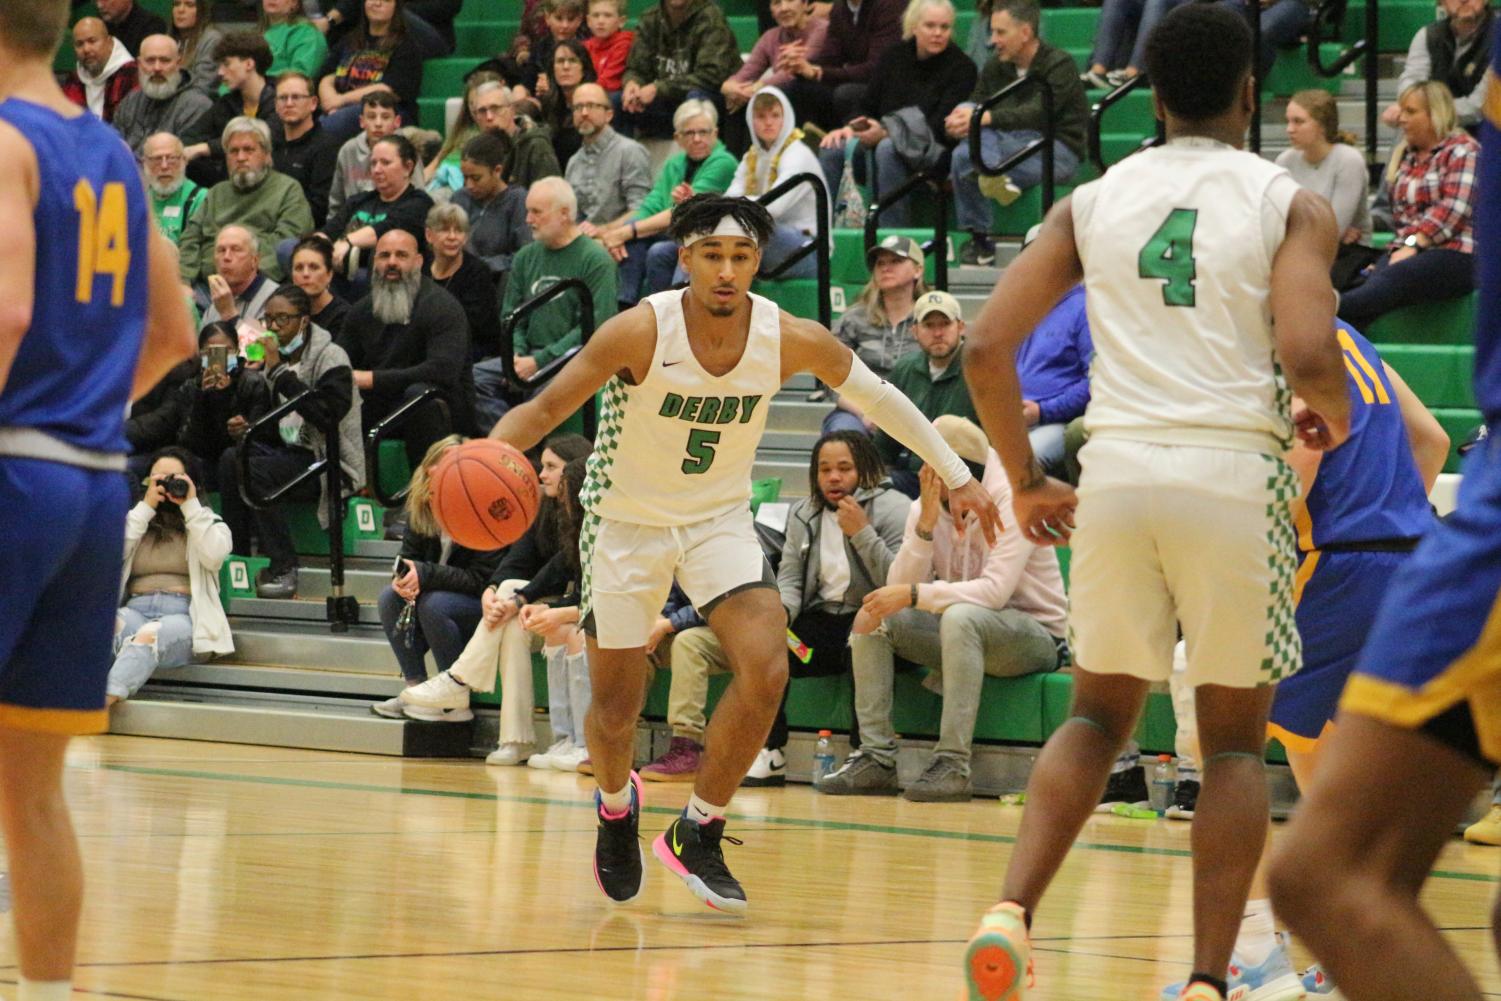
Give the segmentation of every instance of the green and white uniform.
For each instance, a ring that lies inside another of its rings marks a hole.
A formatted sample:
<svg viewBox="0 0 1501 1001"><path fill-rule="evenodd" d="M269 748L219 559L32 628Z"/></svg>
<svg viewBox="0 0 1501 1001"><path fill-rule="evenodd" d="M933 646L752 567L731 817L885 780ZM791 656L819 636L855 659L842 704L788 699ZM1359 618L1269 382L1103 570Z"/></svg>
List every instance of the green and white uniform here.
<svg viewBox="0 0 1501 1001"><path fill-rule="evenodd" d="M1283 457L1292 439L1291 396L1277 360L1269 305L1271 269L1298 185L1283 168L1209 139L1179 139L1126 160L1071 196L1075 238L1084 270L1094 354L1086 426L1092 436L1083 451L1071 581L1071 632L1076 661L1085 670L1167 680L1179 623L1188 645L1188 683L1251 687L1274 682L1297 671L1301 661L1292 597L1297 548L1288 509L1299 483Z"/></svg>
<svg viewBox="0 0 1501 1001"><path fill-rule="evenodd" d="M742 358L730 372L714 377L699 364L690 344L682 304L686 291L673 290L646 297L656 316L657 340L650 367L639 385L628 385L616 375L604 387L599 425L580 499L587 516L581 533L582 605L586 625L605 649L643 646L675 578L695 606L706 613L717 600L746 587L772 585L748 509L751 474L772 397L781 386L780 309L773 301L752 294L749 332Z"/></svg>

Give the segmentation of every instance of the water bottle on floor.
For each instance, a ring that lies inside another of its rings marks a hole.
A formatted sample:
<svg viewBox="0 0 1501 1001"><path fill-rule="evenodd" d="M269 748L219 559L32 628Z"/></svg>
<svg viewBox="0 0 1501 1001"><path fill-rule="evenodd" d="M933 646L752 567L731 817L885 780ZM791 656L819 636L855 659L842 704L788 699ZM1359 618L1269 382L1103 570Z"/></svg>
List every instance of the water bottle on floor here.
<svg viewBox="0 0 1501 1001"><path fill-rule="evenodd" d="M1171 756L1165 753L1158 756L1156 764L1153 768L1149 790L1150 804L1152 810L1162 814L1172 802L1176 783L1176 777Z"/></svg>
<svg viewBox="0 0 1501 1001"><path fill-rule="evenodd" d="M835 757L831 730L826 729L818 731L818 740L815 748L813 764L813 780L816 785L835 769Z"/></svg>

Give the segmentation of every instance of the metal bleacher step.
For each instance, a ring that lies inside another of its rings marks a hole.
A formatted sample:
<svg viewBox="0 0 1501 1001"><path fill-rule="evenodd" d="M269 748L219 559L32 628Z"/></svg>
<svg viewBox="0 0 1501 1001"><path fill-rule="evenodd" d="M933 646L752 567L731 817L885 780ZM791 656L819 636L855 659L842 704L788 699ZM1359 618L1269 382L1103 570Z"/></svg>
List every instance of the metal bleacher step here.
<svg viewBox="0 0 1501 1001"><path fill-rule="evenodd" d="M391 579L391 560L369 561L369 567L351 565L356 562L363 564L368 561L346 561L344 576L344 594L353 596L362 603L368 602L373 603ZM331 594L329 571L326 566L304 566L299 569L298 582L298 595L300 600L317 602L321 609L323 600Z"/></svg>
<svg viewBox="0 0 1501 1001"><path fill-rule="evenodd" d="M379 627L361 623L342 633L333 633L325 620L300 620L232 615L231 622L236 650L230 661L236 663L350 672L388 677L398 677L399 668L383 632Z"/></svg>
<svg viewBox="0 0 1501 1001"><path fill-rule="evenodd" d="M231 615L254 616L265 620L300 621L327 623L327 609L324 600L311 598L305 595L293 600L284 600L257 598L232 598L229 603L228 611ZM379 626L380 622L375 596L367 597L360 596L359 601L359 624Z"/></svg>

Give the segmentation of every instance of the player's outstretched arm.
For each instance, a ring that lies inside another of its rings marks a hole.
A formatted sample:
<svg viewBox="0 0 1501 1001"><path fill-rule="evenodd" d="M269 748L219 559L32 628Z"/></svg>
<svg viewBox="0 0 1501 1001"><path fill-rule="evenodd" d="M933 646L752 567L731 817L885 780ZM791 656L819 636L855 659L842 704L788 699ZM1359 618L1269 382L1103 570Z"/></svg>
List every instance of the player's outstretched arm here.
<svg viewBox="0 0 1501 1001"><path fill-rule="evenodd" d="M4 388L23 339L30 326L34 303L36 237L34 219L40 184L35 153L18 131L8 124L0 124L0 224L5 227L7 244L5 253L0 255L0 392Z"/></svg>
<svg viewBox="0 0 1501 1001"><path fill-rule="evenodd" d="M784 380L794 372L810 372L834 389L890 435L917 454L941 476L950 491L949 508L958 524L966 512L975 512L988 543L994 545L1001 534L1000 516L993 500L918 408L890 383L881 379L819 323L782 313L782 375Z"/></svg>
<svg viewBox="0 0 1501 1001"><path fill-rule="evenodd" d="M197 340L178 275L177 249L153 228L150 235L148 255L148 309L145 333L133 381L131 399L137 400L151 390L171 369L197 351Z"/></svg>
<svg viewBox="0 0 1501 1001"><path fill-rule="evenodd" d="M1312 447L1331 448L1343 441L1349 434L1350 402L1342 352L1335 337L1334 319L1337 300L1328 275L1339 243L1333 211L1323 198L1307 190L1300 190L1290 204L1285 236L1272 265L1270 299L1278 357L1291 387L1317 418L1317 433L1300 435Z"/></svg>
<svg viewBox="0 0 1501 1001"><path fill-rule="evenodd" d="M646 375L655 350L656 334L655 316L650 306L638 306L612 317L602 325L578 354L574 356L537 396L507 412L489 433L489 437L505 441L523 451L531 448L575 412L613 376L617 374L632 385L638 385Z"/></svg>
<svg viewBox="0 0 1501 1001"><path fill-rule="evenodd" d="M1414 458L1423 481L1425 491L1430 493L1448 458L1451 442L1444 428L1391 366L1383 361L1383 368L1394 390Z"/></svg>

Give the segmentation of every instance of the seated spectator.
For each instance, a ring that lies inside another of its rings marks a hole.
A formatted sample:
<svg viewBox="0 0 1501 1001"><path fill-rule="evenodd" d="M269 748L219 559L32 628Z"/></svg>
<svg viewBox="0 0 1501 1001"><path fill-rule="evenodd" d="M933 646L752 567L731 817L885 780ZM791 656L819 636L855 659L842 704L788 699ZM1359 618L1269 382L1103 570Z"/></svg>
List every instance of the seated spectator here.
<svg viewBox="0 0 1501 1001"><path fill-rule="evenodd" d="M333 244L324 236L313 234L297 242L291 254L290 279L309 297L312 323L328 332L335 340L341 334L345 318L350 308L349 303L332 292L330 287L334 274Z"/></svg>
<svg viewBox="0 0 1501 1001"><path fill-rule="evenodd" d="M248 31L237 31L226 34L216 50L215 55L223 92L211 106L205 122L206 141L188 145L189 173L200 183L210 187L226 177L225 150L219 136L231 121L244 117L268 124L276 121L275 89L265 74L271 63L271 52L259 35Z"/></svg>
<svg viewBox="0 0 1501 1001"><path fill-rule="evenodd" d="M469 219L467 251L488 269L491 279L492 290L509 275L513 254L532 240L531 232L526 223L526 189L508 184L505 178L515 148L503 133L485 133L474 138L464 147L461 168L464 179L463 188L453 195L450 203L463 209ZM497 298L491 294L492 313Z"/></svg>
<svg viewBox="0 0 1501 1001"><path fill-rule="evenodd" d="M550 73L539 79L539 94L541 105L539 122L551 132L555 156L564 169L581 144L581 136L574 124L572 106L577 88L582 84L595 82L596 76L592 61L583 43L573 39L564 39L553 47Z"/></svg>
<svg viewBox="0 0 1501 1001"><path fill-rule="evenodd" d="M339 456L345 490L352 493L365 487L365 470L360 397L355 391L349 358L325 331L311 322L308 296L294 285L282 285L267 303L262 373L272 392L272 408L313 391L280 421L279 436L259 436L251 445L247 464L254 488L262 493L279 488L328 453L323 427L338 424ZM234 451L225 451L218 462L223 515L234 536L234 552L250 556L252 531L269 565L255 585L258 597L286 599L295 598L299 562L284 510L277 506L254 510L243 502ZM284 499L291 501L317 501L319 524L328 527L327 476L295 487Z"/></svg>
<svg viewBox="0 0 1501 1001"><path fill-rule="evenodd" d="M1014 519L1008 519L1001 537L993 547L972 527L963 532L946 510L947 490L931 467L923 466L921 495L908 514L903 540L883 586L866 595L850 637L856 709L862 744L841 766L814 786L819 792L838 795L880 795L897 791L896 736L890 722L896 657L929 669L924 685L944 696L939 737L931 762L903 795L911 801L966 801L971 797L970 756L984 677L1012 677L1055 670L1066 663L1066 602L1057 557L1053 549L1026 540ZM947 442L967 462L1003 511L1011 509L1011 488L999 460L976 425L952 416L934 421Z"/></svg>
<svg viewBox="0 0 1501 1001"><path fill-rule="evenodd" d="M258 22L260 31L272 54L271 66L265 73L279 82L283 73L291 71L299 73L311 80L323 66L328 56L328 45L323 33L307 17L302 0L262 0Z"/></svg>
<svg viewBox="0 0 1501 1001"><path fill-rule="evenodd" d="M1103 0L1088 68L1081 76L1081 81L1091 88L1108 89L1125 81L1124 70L1131 58L1146 0ZM977 19L972 36L980 31L981 26ZM969 50L973 58L975 51L972 45ZM989 11L985 15L988 28ZM976 63L983 67L983 58ZM988 46L989 51L993 51L993 46Z"/></svg>
<svg viewBox="0 0 1501 1001"><path fill-rule="evenodd" d="M116 110L126 97L137 88L138 69L130 49L109 34L104 22L98 18L86 17L79 20L73 28L73 47L77 66L64 77L62 86L65 96L107 122L112 122Z"/></svg>
<svg viewBox="0 0 1501 1001"><path fill-rule="evenodd" d="M1406 148L1391 188L1396 237L1383 255L1366 271L1364 281L1343 294L1338 316L1362 330L1378 317L1396 308L1458 297L1473 291L1474 197L1479 146L1469 134L1459 127L1453 101L1447 86L1435 80L1410 87L1399 97Z"/></svg>
<svg viewBox="0 0 1501 1001"><path fill-rule="evenodd" d="M1090 109L1075 65L1069 54L1042 41L1038 35L1041 13L1034 0L1000 0L990 17L995 54L985 67L971 97L948 116L944 127L955 144L950 168L959 227L974 235L960 258L963 264L994 264L994 243L990 236L993 215L987 193L1005 206L1018 199L1024 190L1042 182L1042 156L1033 156L1003 175L982 179L972 158L968 138L976 106L1025 74L1044 81L1053 98L1053 179L1064 183L1073 177L1085 152ZM991 109L982 115L981 148L985 162L994 166L1042 137L1046 123L1042 93L1034 89L1025 97Z"/></svg>
<svg viewBox="0 0 1501 1001"><path fill-rule="evenodd" d="M368 268L369 257L381 236L399 228L419 237L419 252L428 211L434 206L431 197L415 183L419 164L416 149L404 136L397 134L382 139L372 147L370 165L373 190L356 195L331 216L322 232L334 241L335 274L348 275L353 289L363 286L363 279L357 273Z"/></svg>
<svg viewBox="0 0 1501 1001"><path fill-rule="evenodd" d="M288 70L278 78L275 89L276 119L272 124L273 146L273 165L275 169L296 181L305 192L315 226L322 226L327 219L329 199L340 150L315 118L316 100L311 79L297 70Z"/></svg>
<svg viewBox="0 0 1501 1001"><path fill-rule="evenodd" d="M467 214L461 206L451 202L430 208L425 225L425 238L430 251L423 273L456 299L463 309L468 322L470 359L475 361L496 355L500 349L500 324L495 284L489 268L479 259L464 250L470 237L470 226Z"/></svg>
<svg viewBox="0 0 1501 1001"><path fill-rule="evenodd" d="M620 265L619 294L622 307L635 305L642 296L667 289L678 261L677 246L668 235L672 209L696 194L723 194L733 179L738 163L717 138L718 115L712 102L691 98L679 107L673 118L675 139L681 150L665 160L652 188L629 222L601 232L597 238Z"/></svg>
<svg viewBox="0 0 1501 1001"><path fill-rule="evenodd" d="M1256 69L1257 80L1265 80L1277 57L1278 50L1297 45L1312 20L1309 5L1305 0L1221 0L1225 4L1239 10L1249 22L1254 18L1260 18L1260 47ZM1259 7L1259 12L1253 7L1253 3Z"/></svg>
<svg viewBox="0 0 1501 1001"><path fill-rule="evenodd" d="M588 0L586 18L589 37L584 41L594 66L599 85L611 96L618 95L624 84L623 77L629 53L635 38L635 32L624 29L627 12L627 0Z"/></svg>
<svg viewBox="0 0 1501 1001"><path fill-rule="evenodd" d="M738 150L745 149L750 140L749 130L742 136L732 136L729 124L761 88L774 87L784 90L798 78L782 67L796 60L804 60L821 50L828 26L827 18L813 16L813 0L772 0L770 7L777 24L760 36L743 65L720 86L727 114L726 137L732 148ZM786 120L795 127L797 121L795 113L789 113Z"/></svg>
<svg viewBox="0 0 1501 1001"><path fill-rule="evenodd" d="M1323 196L1334 210L1341 242L1331 276L1336 290L1348 288L1357 273L1380 256L1371 246L1372 226L1368 194L1369 174L1363 153L1354 147L1354 136L1339 130L1337 100L1325 90L1311 89L1295 93L1286 107L1287 133L1291 147L1277 156L1276 164L1288 170L1300 185Z"/></svg>
<svg viewBox="0 0 1501 1001"><path fill-rule="evenodd" d="M175 245L179 243L185 223L201 206L208 192L186 177L182 141L170 133L158 133L147 138L142 145L141 154L153 216L159 231Z"/></svg>
<svg viewBox="0 0 1501 1001"><path fill-rule="evenodd" d="M401 124L396 99L388 91L376 90L361 98L360 134L344 142L339 146L329 192L327 212L331 215L339 213L348 201L357 195L372 190L373 184L370 175L370 153L376 143L395 133Z"/></svg>
<svg viewBox="0 0 1501 1001"><path fill-rule="evenodd" d="M454 22L461 8L462 0L407 0L402 6L400 16L422 60L452 55L456 45ZM334 45L351 31L350 26L356 23L366 0L323 0L322 5L327 11L324 28L328 33L330 45Z"/></svg>
<svg viewBox="0 0 1501 1001"><path fill-rule="evenodd" d="M111 706L134 695L158 668L180 667L234 650L230 628L220 600L218 573L232 546L229 529L198 497L199 465L194 456L178 447L160 450L152 461L144 496L127 515L121 600L114 631L114 660L108 673L106 705Z"/></svg>
<svg viewBox="0 0 1501 1001"><path fill-rule="evenodd" d="M521 62L522 78L521 83L522 93L527 96L540 97L547 92L554 63L554 51L559 43L566 41L582 43L588 36L584 28L585 6L583 0L543 0L542 9L547 31L538 42L530 46L527 58Z"/></svg>
<svg viewBox="0 0 1501 1001"><path fill-rule="evenodd" d="M261 271L261 259L254 233L243 226L232 224L222 228L215 238L214 257L214 273L208 276L206 284L206 303L202 311L200 330L217 321L236 322L241 319L260 320L269 299L276 289L276 282Z"/></svg>
<svg viewBox="0 0 1501 1001"><path fill-rule="evenodd" d="M583 716L573 717L569 681L569 653L566 642L548 643L540 633L526 629L518 613L547 595L530 589L533 581L546 588L564 541L563 474L568 462L587 457L592 448L587 438L571 433L555 433L546 439L540 457L541 507L523 537L505 550L482 595L483 627L477 628L463 652L448 670L408 692L402 704L439 710L468 709L471 692L495 691L498 666L501 699L498 747L487 758L487 764L509 766L524 764L535 752L535 738L532 652L543 651L547 665L551 724L556 740L546 753L555 755L569 747L583 745Z"/></svg>
<svg viewBox="0 0 1501 1001"><path fill-rule="evenodd" d="M1081 283L1066 294L1027 338L1017 352L1016 363L1022 389L1024 413L1034 454L1049 475L1064 477L1065 431L1069 423L1083 415L1090 397L1089 368L1094 351L1086 312L1085 289Z"/></svg>
<svg viewBox="0 0 1501 1001"><path fill-rule="evenodd" d="M431 473L448 451L467 439L451 434L433 444L412 474L405 504L406 528L392 581L381 591L377 603L381 624L407 686L417 686L427 680L426 654L430 651L440 673L448 671L473 636L482 616L481 596L504 550L473 551L449 540L431 511ZM474 718L468 706L441 710L403 704L398 696L370 707L379 715L433 722L468 722Z"/></svg>
<svg viewBox="0 0 1501 1001"><path fill-rule="evenodd" d="M990 36L990 19L994 9L994 0L976 0L975 9L976 15L971 23L969 33L964 46L965 52L981 72L986 64L994 54L995 48Z"/></svg>
<svg viewBox="0 0 1501 1001"><path fill-rule="evenodd" d="M443 192L455 192L462 187L460 168L462 151L469 141L482 133L474 119L471 108L471 96L481 83L499 82L500 78L497 74L475 70L466 76L464 93L459 105L459 110L436 154L424 169L424 175L428 180L428 191L438 200Z"/></svg>
<svg viewBox="0 0 1501 1001"><path fill-rule="evenodd" d="M901 493L884 487L885 471L865 434L842 431L822 436L811 451L808 496L792 505L777 575L778 588L793 632L812 653L807 663L789 652L790 678L844 674L850 669L847 653L850 631L866 595L884 584L890 564L900 547L911 501ZM690 609L658 627L677 634L672 645L669 714L674 733L668 753L639 772L648 781L692 781L701 754L708 675L713 669L728 670L721 645ZM781 709L746 783L754 786L785 782L785 746L788 738L785 689ZM687 621L695 627L684 631L680 623Z"/></svg>
<svg viewBox="0 0 1501 1001"><path fill-rule="evenodd" d="M831 191L838 191L846 160L853 154L856 180L869 182L874 200L902 185L915 170L947 171L949 151L957 142L944 128L950 113L974 91L977 74L974 65L951 38L955 14L951 0L910 0L903 21L904 40L887 49L880 58L858 114L823 137L819 156ZM881 223L892 228L908 225L909 199L903 199L882 213ZM901 127L907 136L900 149L892 138L891 128ZM924 123L929 135L920 135Z"/></svg>
<svg viewBox="0 0 1501 1001"><path fill-rule="evenodd" d="M112 123L130 148L139 155L142 145L149 136L162 132L171 133L186 143L196 143L207 126L207 115L214 102L206 95L193 87L189 74L181 68L177 43L167 35L152 35L144 39L138 62L138 89L125 97L116 110Z"/></svg>
<svg viewBox="0 0 1501 1001"><path fill-rule="evenodd" d="M378 89L390 91L396 96L401 118L408 123L419 122L417 98L421 91L423 66L422 57L410 35L403 13L405 0L366 0L350 31L332 48L320 72L319 97L324 117L323 126L340 140L352 138L359 129L360 101L366 94Z"/></svg>
<svg viewBox="0 0 1501 1001"><path fill-rule="evenodd" d="M531 187L526 198L527 218L534 239L515 254L500 314L507 315L566 276L581 279L591 291L595 329L615 313L617 269L611 258L595 241L583 235L575 221L578 207L572 190L562 178L544 178ZM577 295L569 291L519 319L513 330L512 361L517 376L523 381L582 343L582 309ZM525 398L524 387L508 386L501 358L491 358L474 365L477 418L481 428L491 428L515 400Z"/></svg>
<svg viewBox="0 0 1501 1001"><path fill-rule="evenodd" d="M718 103L721 84L741 66L738 44L722 10L707 0L662 0L640 16L636 38L629 52L621 93L622 129L637 138L668 138L678 130L677 110L686 102L694 100Z"/></svg>
<svg viewBox="0 0 1501 1001"><path fill-rule="evenodd" d="M146 477L157 452L176 443L185 418L187 395L186 386L199 372L197 359L189 359L174 367L143 396L132 404L125 425L125 433L129 449L127 472L135 498L140 498L142 491L140 481Z"/></svg>
<svg viewBox="0 0 1501 1001"><path fill-rule="evenodd" d="M193 86L207 95L217 95L219 80L215 52L224 34L213 22L209 0L174 0L171 7L171 25L166 33L178 43L181 65L189 72Z"/></svg>
<svg viewBox="0 0 1501 1001"><path fill-rule="evenodd" d="M841 316L834 329L835 336L858 355L871 370L883 378L889 375L899 359L915 346L913 308L918 298L928 292L924 277L925 258L921 248L909 237L892 234L871 249L866 258L871 277L848 310ZM872 429L852 403L840 398L836 407L823 421L822 431L847 430L868 433ZM820 402L825 394L820 390L810 402Z"/></svg>
<svg viewBox="0 0 1501 1001"><path fill-rule="evenodd" d="M823 45L817 49L784 51L779 68L797 77L784 88L801 120L829 131L857 116L865 104L866 91L873 80L878 60L888 49L903 39L903 0L862 0L858 3L836 0L831 8Z"/></svg>
<svg viewBox="0 0 1501 1001"><path fill-rule="evenodd" d="M473 399L469 373L469 339L467 320L458 301L422 274L423 258L418 238L410 230L391 228L377 241L369 294L351 306L339 341L353 366L355 385L361 392L364 427L367 432L403 404L432 388L438 390L447 414L432 406L418 409L404 430L405 446L410 466L415 469L433 442L457 429L461 433L471 428Z"/></svg>
<svg viewBox="0 0 1501 1001"><path fill-rule="evenodd" d="M914 331L918 347L900 358L887 376L888 381L910 399L928 419L935 420L942 415L955 415L974 422L978 419L963 373L963 337L965 326L960 305L952 295L943 291L931 291L919 297L913 311ZM921 460L883 430L875 433L875 447L886 465L894 486L915 499L918 495Z"/></svg>
<svg viewBox="0 0 1501 1001"><path fill-rule="evenodd" d="M200 370L183 385L185 419L178 441L203 464L204 475L199 482L206 490L219 490L218 471L220 456L238 442L246 429L270 410L270 389L261 373L243 364L237 330L232 323L216 321L202 328L198 336ZM223 354L223 365L215 363L216 353L212 348Z"/></svg>
<svg viewBox="0 0 1501 1001"><path fill-rule="evenodd" d="M1411 87L1428 80L1443 82L1452 94L1458 123L1468 129L1478 126L1486 93L1486 80L1495 15L1487 0L1441 0L1440 4L1445 16L1420 30L1413 36L1398 83L1398 94L1404 93ZM1382 120L1387 126L1401 126L1401 99L1383 109Z"/></svg>
<svg viewBox="0 0 1501 1001"><path fill-rule="evenodd" d="M512 184L529 189L540 178L558 176L562 173L547 130L525 115L518 115L511 93L503 84L494 82L481 85L474 90L471 102L471 112L482 131L504 133L514 143L514 156L507 180Z"/></svg>
<svg viewBox="0 0 1501 1001"><path fill-rule="evenodd" d="M611 127L614 112L606 92L597 84L582 84L575 92L572 110L574 125L581 138L581 147L570 160L564 176L577 194L582 229L586 236L595 237L602 231L628 223L651 189L650 155L640 143L619 134Z"/></svg>
<svg viewBox="0 0 1501 1001"><path fill-rule="evenodd" d="M168 27L164 19L143 7L137 0L103 0L96 4L101 18L111 36L117 39L131 53L139 55L142 41L148 36L167 33Z"/></svg>
<svg viewBox="0 0 1501 1001"><path fill-rule="evenodd" d="M1104 0L1095 48L1094 63L1090 67L1089 81L1094 87L1102 86L1094 73L1095 69L1105 68L1105 86L1115 88L1140 75L1145 64L1146 44L1151 32L1165 15L1190 0ZM1116 62L1123 58L1118 54L1129 49L1123 66L1116 70L1104 66L1102 53L1116 53ZM1136 25L1133 41L1128 34L1134 16Z"/></svg>

